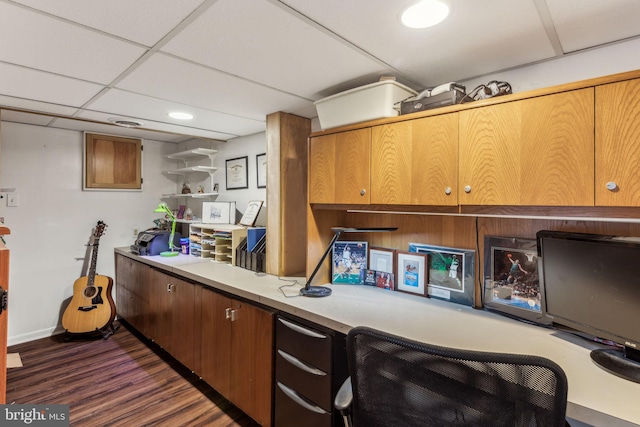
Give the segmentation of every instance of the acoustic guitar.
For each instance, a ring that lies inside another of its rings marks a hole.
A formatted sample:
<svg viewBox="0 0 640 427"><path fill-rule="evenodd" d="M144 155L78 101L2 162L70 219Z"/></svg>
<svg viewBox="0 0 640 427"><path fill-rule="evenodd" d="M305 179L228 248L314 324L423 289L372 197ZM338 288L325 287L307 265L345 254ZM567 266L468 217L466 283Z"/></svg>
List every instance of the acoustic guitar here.
<svg viewBox="0 0 640 427"><path fill-rule="evenodd" d="M72 298L62 317L62 324L68 333L86 333L98 331L103 331L108 328L114 331L112 323L116 314L116 308L112 296L113 279L109 277L96 274L96 269L99 241L106 227L104 222L98 221L93 233L90 245L92 246L91 261L88 276L79 277L74 283Z"/></svg>

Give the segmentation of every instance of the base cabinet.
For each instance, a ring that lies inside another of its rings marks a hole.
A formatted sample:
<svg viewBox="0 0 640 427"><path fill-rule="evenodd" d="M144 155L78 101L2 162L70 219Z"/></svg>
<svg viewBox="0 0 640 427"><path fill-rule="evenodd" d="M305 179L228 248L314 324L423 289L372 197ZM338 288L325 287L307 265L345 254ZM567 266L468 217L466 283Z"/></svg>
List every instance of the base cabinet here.
<svg viewBox="0 0 640 427"><path fill-rule="evenodd" d="M344 337L334 335L328 331L321 330L317 327L278 315L276 322L276 372L274 389L275 397L275 425L279 427L328 427L341 425L341 419L333 407L333 400L339 387L347 376L346 355Z"/></svg>
<svg viewBox="0 0 640 427"><path fill-rule="evenodd" d="M263 309L206 288L199 288L198 302L201 315L200 337L199 337L201 361L198 373L211 386L264 427L271 427L272 421L273 346L273 313Z"/></svg>
<svg viewBox="0 0 640 427"><path fill-rule="evenodd" d="M150 297L151 293L148 284L150 279L151 269L149 266L134 261L121 255L115 255L116 281L116 298L117 314L119 318L123 318L132 326L146 337L150 337L152 326Z"/></svg>

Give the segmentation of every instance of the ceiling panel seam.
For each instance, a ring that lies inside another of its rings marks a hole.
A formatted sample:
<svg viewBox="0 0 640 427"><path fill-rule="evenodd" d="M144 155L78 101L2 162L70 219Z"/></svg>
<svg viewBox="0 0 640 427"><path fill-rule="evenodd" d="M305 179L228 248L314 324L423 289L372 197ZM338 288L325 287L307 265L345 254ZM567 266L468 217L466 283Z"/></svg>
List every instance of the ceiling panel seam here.
<svg viewBox="0 0 640 427"><path fill-rule="evenodd" d="M557 57L563 56L564 52L552 18L549 10L545 0L533 0L535 6L537 10L543 25L546 33Z"/></svg>

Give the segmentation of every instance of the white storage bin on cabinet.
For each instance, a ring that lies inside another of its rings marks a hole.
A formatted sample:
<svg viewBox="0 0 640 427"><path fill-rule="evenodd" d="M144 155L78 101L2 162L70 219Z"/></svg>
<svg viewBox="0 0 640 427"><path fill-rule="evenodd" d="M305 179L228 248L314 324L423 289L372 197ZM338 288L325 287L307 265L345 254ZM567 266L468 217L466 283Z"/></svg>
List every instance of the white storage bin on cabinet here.
<svg viewBox="0 0 640 427"><path fill-rule="evenodd" d="M418 93L414 90L393 80L385 80L356 88L333 95L314 102L322 130L345 125L380 118L397 116L399 112L399 104L395 110L394 104Z"/></svg>

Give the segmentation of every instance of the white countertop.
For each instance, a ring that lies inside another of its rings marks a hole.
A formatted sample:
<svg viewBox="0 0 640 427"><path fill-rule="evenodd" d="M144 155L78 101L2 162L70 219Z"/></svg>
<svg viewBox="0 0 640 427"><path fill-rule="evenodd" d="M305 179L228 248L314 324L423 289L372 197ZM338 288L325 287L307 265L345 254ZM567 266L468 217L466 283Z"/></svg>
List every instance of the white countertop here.
<svg viewBox="0 0 640 427"><path fill-rule="evenodd" d="M308 320L346 334L353 327L363 325L412 339L443 346L475 350L536 355L546 357L558 363L566 373L569 382L568 401L568 416L598 426L602 425L606 427L640 425L640 384L617 377L596 366L591 360L589 354L596 344L569 334L527 324L496 314L453 303L365 286L349 285L329 285L333 292L331 296L320 298L299 297L299 289L304 286L305 278L279 278L187 255L170 258L132 255L127 248L117 248L115 252L203 284ZM598 412L617 418L609 419Z"/></svg>

